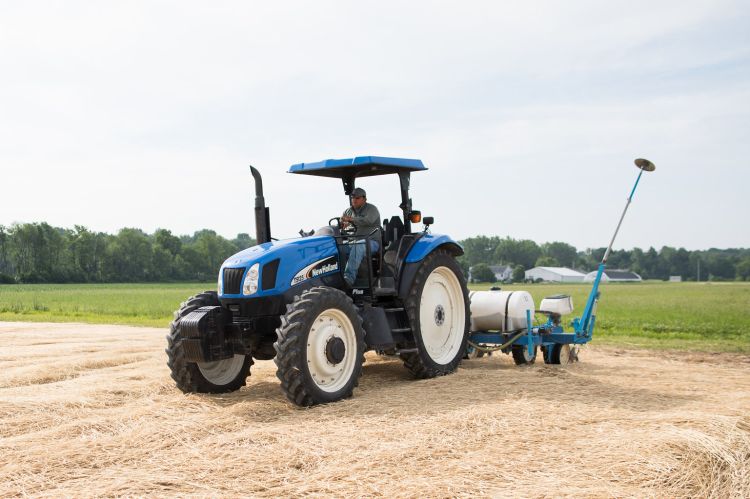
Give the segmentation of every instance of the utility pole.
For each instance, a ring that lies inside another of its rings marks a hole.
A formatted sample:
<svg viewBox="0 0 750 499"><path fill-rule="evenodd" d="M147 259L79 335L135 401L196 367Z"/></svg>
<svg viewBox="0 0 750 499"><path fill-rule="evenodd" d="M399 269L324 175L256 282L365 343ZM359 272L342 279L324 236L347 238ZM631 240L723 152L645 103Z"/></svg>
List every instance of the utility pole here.
<svg viewBox="0 0 750 499"><path fill-rule="evenodd" d="M700 282L700 258L698 258L697 261L697 282Z"/></svg>

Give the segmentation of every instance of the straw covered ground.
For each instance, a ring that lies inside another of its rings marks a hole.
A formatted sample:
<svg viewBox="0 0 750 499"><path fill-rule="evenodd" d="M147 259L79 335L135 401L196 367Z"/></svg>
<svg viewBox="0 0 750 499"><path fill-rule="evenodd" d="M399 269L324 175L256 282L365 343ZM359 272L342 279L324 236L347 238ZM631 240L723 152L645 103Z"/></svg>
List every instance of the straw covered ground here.
<svg viewBox="0 0 750 499"><path fill-rule="evenodd" d="M360 386L351 400L304 410L293 407L282 397L272 361L257 362L247 387L228 396L184 395L174 387L165 364L163 329L71 324L0 323L0 496L236 495L255 496L451 496L576 497L639 496L750 497L750 358L741 355L631 351L592 346L581 353L582 362L566 368L538 365L518 369L506 355L464 362L456 375L415 382L397 360L368 354Z"/></svg>

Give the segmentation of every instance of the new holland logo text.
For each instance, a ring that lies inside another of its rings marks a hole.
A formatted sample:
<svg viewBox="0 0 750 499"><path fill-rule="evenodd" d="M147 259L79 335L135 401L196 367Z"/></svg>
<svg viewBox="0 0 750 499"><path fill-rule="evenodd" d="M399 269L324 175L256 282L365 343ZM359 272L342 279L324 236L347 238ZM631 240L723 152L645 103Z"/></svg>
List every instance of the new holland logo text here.
<svg viewBox="0 0 750 499"><path fill-rule="evenodd" d="M312 268L312 277L316 277L322 274L334 271L339 269L338 262L336 262L331 264L327 264L320 268Z"/></svg>
<svg viewBox="0 0 750 499"><path fill-rule="evenodd" d="M335 256L332 256L316 262L299 271L293 278L291 282L291 286L298 284L311 278L318 277L322 275L337 271L339 270L339 264Z"/></svg>

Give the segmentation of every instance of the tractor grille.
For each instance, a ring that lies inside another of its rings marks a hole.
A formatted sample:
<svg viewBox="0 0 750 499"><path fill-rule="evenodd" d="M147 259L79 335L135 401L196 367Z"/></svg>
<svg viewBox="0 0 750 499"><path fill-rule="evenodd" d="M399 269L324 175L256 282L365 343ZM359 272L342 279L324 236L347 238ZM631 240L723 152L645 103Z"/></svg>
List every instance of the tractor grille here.
<svg viewBox="0 0 750 499"><path fill-rule="evenodd" d="M223 271L223 290L224 294L240 294L242 284L242 280L245 270L244 268L225 268Z"/></svg>

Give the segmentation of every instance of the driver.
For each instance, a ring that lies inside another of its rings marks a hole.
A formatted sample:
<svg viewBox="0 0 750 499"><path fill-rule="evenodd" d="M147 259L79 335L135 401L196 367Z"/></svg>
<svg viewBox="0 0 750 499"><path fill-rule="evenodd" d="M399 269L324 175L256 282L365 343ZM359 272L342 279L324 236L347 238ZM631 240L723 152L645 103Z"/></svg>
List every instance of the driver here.
<svg viewBox="0 0 750 499"><path fill-rule="evenodd" d="M350 207L345 210L341 219L345 228L350 222L356 226L355 236L359 236L363 237L370 235L376 229L380 230L380 217L378 209L372 204L367 203L366 193L364 189L360 188L355 188L350 195ZM348 260L345 268L344 277L348 285L352 287L356 278L359 267L366 253L363 239L350 244ZM370 249L372 253L379 249L379 245L376 240L370 239ZM373 236L378 235L377 231Z"/></svg>

